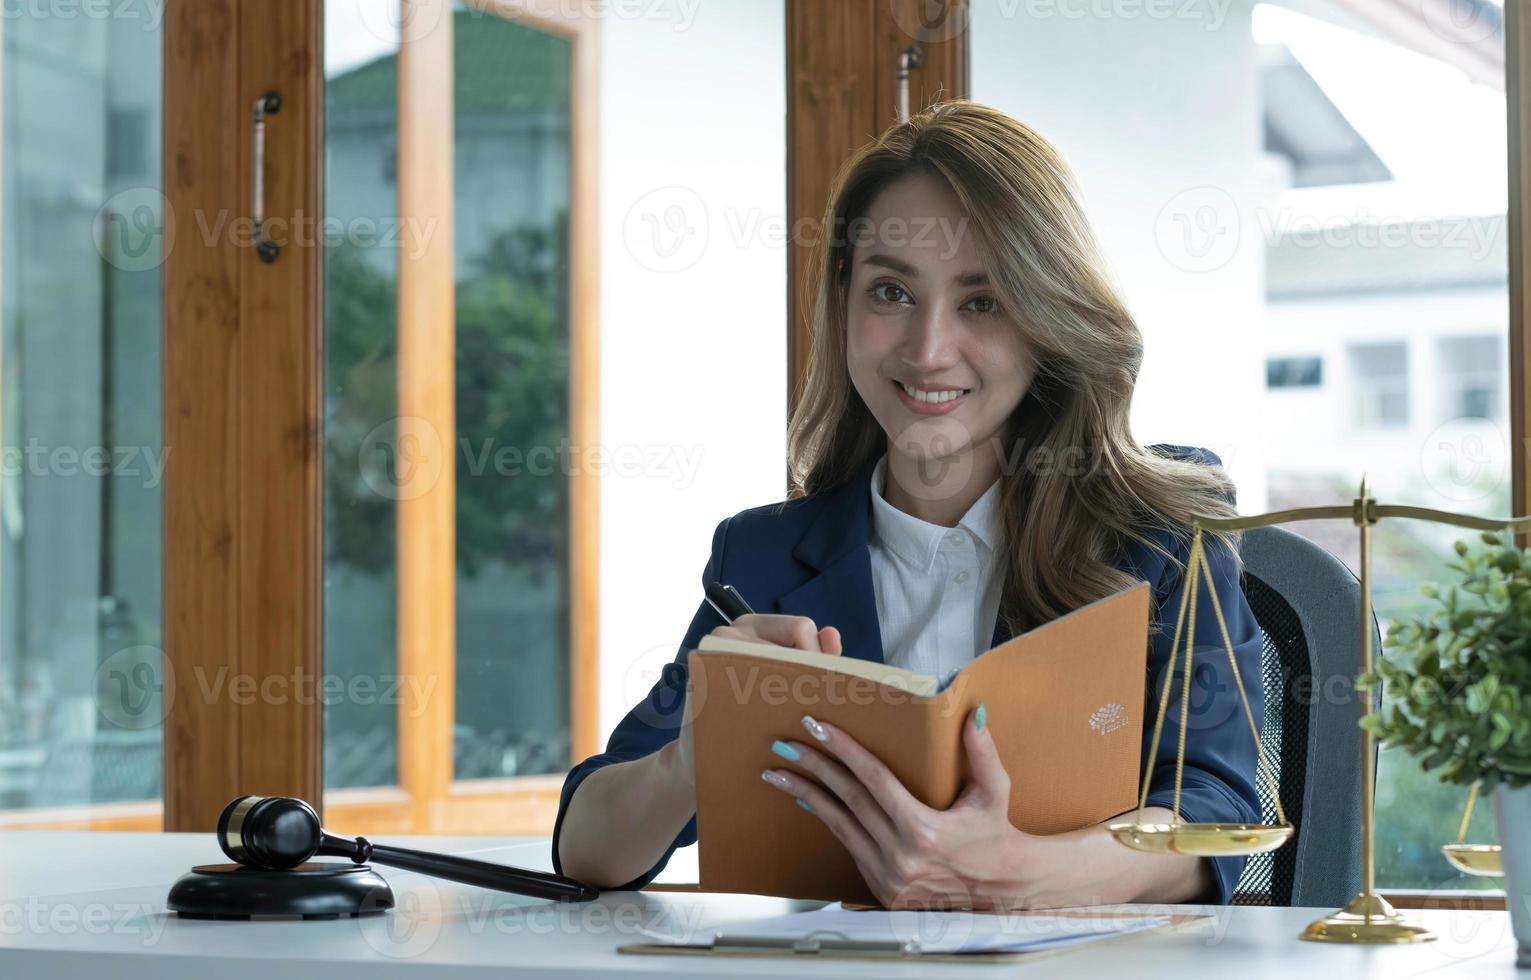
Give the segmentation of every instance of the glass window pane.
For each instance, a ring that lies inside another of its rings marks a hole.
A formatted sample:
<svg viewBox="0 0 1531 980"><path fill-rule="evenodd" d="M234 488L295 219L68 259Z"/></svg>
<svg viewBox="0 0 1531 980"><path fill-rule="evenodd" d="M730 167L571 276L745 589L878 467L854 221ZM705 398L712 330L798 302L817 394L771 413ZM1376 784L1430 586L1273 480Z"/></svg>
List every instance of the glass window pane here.
<svg viewBox="0 0 1531 980"><path fill-rule="evenodd" d="M1352 500L1364 472L1374 495L1383 501L1494 516L1510 512L1509 445L1503 364L1508 362L1506 123L1503 4L1461 3L1450 44L1418 4L1368 4L1366 18L1342 17L1341 5L1292 2L1189 6L1175 13L1075 18L1016 11L1002 0L972 0L972 96L1023 119L1056 145L1078 178L1085 206L1124 300L1143 330L1146 355L1133 403L1135 435L1142 441L1203 445L1219 453L1238 485L1240 510L1253 513ZM1495 887L1495 880L1459 877L1440 855L1439 844L1454 838L1466 793L1420 771L1417 761L1385 750L1379 762L1377 880L1382 887ZM1375 608L1381 624L1420 608L1419 584L1447 576L1454 529L1393 520L1372 535ZM1339 520L1290 525L1356 567L1355 528ZM1471 835L1492 843L1492 818L1480 806ZM1301 358L1330 369L1298 373Z"/></svg>
<svg viewBox="0 0 1531 980"><path fill-rule="evenodd" d="M1322 359L1317 357L1276 357L1266 360L1267 388L1301 388L1316 387L1322 385Z"/></svg>
<svg viewBox="0 0 1531 980"><path fill-rule="evenodd" d="M569 199L570 42L495 16L460 11L455 18L455 180L457 515L455 778L460 779L564 772L569 764L569 477Z"/></svg>
<svg viewBox="0 0 1531 980"><path fill-rule="evenodd" d="M1503 420L1500 410L1504 400L1501 392L1506 363L1499 356L1503 343L1502 338L1494 336L1462 336L1442 338L1438 345L1440 392L1440 419L1444 422L1465 418Z"/></svg>
<svg viewBox="0 0 1531 980"><path fill-rule="evenodd" d="M163 700L161 696L161 483L168 450L162 444L160 339L164 204L161 194L161 34L158 20L145 17L52 17L36 13L5 18L3 34L3 271L0 275L3 331L0 342L0 699L0 809L151 800L161 797Z"/></svg>
<svg viewBox="0 0 1531 980"><path fill-rule="evenodd" d="M397 672L395 506L402 462L395 453L398 252L397 159L397 67L399 6L397 0L330 2L326 6L325 263L325 547L324 642L325 672L339 695L327 698L324 713L324 774L326 789L394 785L397 781L397 703L387 696Z"/></svg>
<svg viewBox="0 0 1531 980"><path fill-rule="evenodd" d="M453 11L456 328L456 660L454 776L461 779L564 771L568 765L568 255L570 43L486 12L459 8ZM399 20L398 0L374 0L366 4L332 3L327 7L326 354L326 672L338 682L397 672L397 493L408 462L397 425L397 294L399 249L411 242L406 221L394 236L356 234L362 228L385 230L398 209L397 99ZM326 704L326 787L392 786L398 779L397 705L346 696Z"/></svg>
<svg viewBox="0 0 1531 980"><path fill-rule="evenodd" d="M1368 343L1351 345L1348 350L1354 406L1354 423L1358 429L1372 429L1387 426L1402 426L1408 423L1408 396L1409 382L1407 345L1403 343Z"/></svg>

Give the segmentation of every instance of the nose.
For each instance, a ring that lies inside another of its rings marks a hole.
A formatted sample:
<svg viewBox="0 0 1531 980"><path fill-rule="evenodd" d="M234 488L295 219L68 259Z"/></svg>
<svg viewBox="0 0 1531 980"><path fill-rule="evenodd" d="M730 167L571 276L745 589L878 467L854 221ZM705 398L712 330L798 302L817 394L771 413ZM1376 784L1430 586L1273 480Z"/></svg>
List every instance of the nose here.
<svg viewBox="0 0 1531 980"><path fill-rule="evenodd" d="M954 322L952 314L945 311L936 303L915 307L906 323L906 332L900 354L902 361L912 370L926 373L953 366L957 359L957 335L960 325Z"/></svg>

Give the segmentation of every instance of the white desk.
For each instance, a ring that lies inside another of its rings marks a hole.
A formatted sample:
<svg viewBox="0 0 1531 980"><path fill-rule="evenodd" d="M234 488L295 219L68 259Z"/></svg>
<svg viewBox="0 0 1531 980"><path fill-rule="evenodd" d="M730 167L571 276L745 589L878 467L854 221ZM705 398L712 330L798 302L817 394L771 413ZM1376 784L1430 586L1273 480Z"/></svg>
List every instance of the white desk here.
<svg viewBox="0 0 1531 980"><path fill-rule="evenodd" d="M888 963L835 960L622 955L615 947L641 941L638 930L653 925L707 925L811 908L810 904L747 896L616 892L584 905L556 905L448 883L378 866L395 891L398 906L386 915L328 921L183 921L163 908L167 890L180 873L195 864L224 862L211 835L0 832L0 976L8 980L83 978L110 980L280 980L396 977L469 978L657 976L876 977L1110 976L1128 980L1155 978L1392 978L1418 976L1531 980L1531 971L1516 972L1508 916L1502 912L1416 912L1441 938L1422 946L1364 948L1303 943L1293 937L1326 909L1214 908L1214 925L1195 931L1135 937L1017 965ZM393 843L548 869L548 843L538 838L388 838Z"/></svg>

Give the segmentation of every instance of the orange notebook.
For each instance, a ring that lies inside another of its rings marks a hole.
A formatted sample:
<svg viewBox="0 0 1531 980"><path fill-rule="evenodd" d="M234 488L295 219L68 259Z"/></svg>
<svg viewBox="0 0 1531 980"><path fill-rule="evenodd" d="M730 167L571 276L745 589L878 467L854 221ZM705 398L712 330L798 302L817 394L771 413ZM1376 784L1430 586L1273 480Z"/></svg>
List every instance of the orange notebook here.
<svg viewBox="0 0 1531 980"><path fill-rule="evenodd" d="M821 822L759 777L767 767L798 768L769 751L774 738L812 743L799 720L806 714L840 727L877 755L922 803L944 809L957 798L968 777L961 727L980 701L1011 780L1010 821L1027 833L1054 834L1093 825L1134 808L1138 800L1150 589L1142 583L1022 634L976 658L942 688L932 677L888 665L708 636L689 657L688 710L692 713L700 883L702 890L872 904L876 902L847 851Z"/></svg>

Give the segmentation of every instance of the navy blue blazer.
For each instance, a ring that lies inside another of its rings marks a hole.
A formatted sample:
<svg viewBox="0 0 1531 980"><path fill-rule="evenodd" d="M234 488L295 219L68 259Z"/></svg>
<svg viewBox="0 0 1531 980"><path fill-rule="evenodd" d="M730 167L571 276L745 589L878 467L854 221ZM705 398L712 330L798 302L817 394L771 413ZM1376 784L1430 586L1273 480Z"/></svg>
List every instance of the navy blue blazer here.
<svg viewBox="0 0 1531 980"><path fill-rule="evenodd" d="M845 656L881 662L883 653L868 551L870 465L856 479L836 490L745 511L718 524L702 581L720 581L736 586L754 610L809 617L816 625L838 627ZM1256 788L1256 753L1211 605L1203 589L1195 614L1196 654L1181 796L1181 818L1190 822L1260 822L1261 809ZM676 737L683 713L687 676L686 655L723 619L703 600L687 631L676 659L667 666L645 700L630 711L612 733L605 751L581 762L566 776L552 838L553 865L562 873L558 851L559 832L571 798L583 780L602 766L638 759L656 751ZM1152 586L1151 627L1143 715L1143 760L1145 764L1178 612L1184 593L1183 569L1190 542L1161 531L1155 541L1178 561L1178 566L1150 547L1134 543L1118 566ZM1208 543L1209 564L1258 729L1263 715L1261 655L1262 635L1240 588L1237 555ZM1181 690L1177 679L1156 759L1148 804L1172 806ZM1229 902L1245 862L1244 857L1213 858L1219 903ZM694 816L654 867L622 888L639 889L661 871L675 849L697 841ZM1218 456L1204 449L1155 445L1158 453L1220 466ZM994 644L1010 638L1002 620L995 629Z"/></svg>

